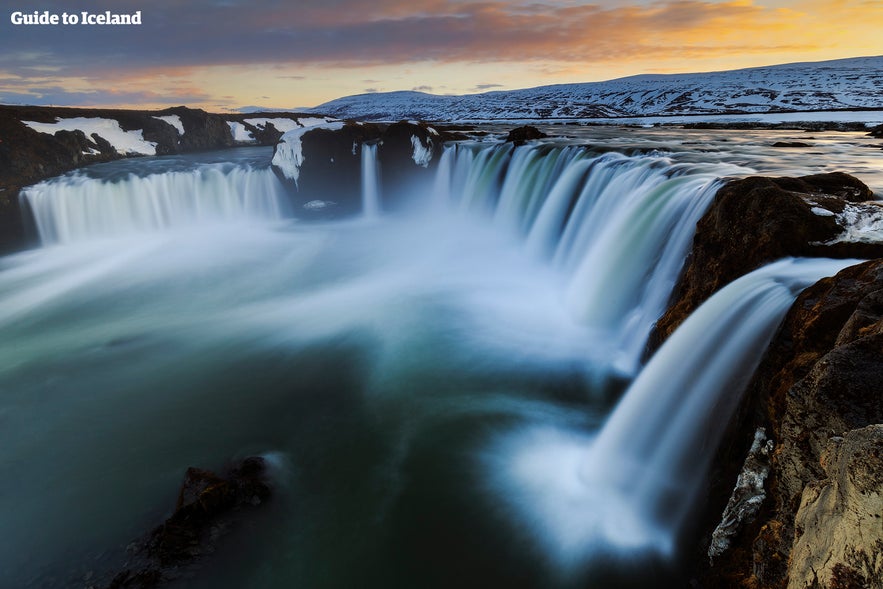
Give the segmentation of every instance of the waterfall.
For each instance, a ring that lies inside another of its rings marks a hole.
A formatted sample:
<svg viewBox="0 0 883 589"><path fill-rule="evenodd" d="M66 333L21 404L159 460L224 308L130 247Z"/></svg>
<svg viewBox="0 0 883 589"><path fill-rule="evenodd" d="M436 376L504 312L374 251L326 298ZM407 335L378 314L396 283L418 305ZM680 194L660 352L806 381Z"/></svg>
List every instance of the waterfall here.
<svg viewBox="0 0 883 589"><path fill-rule="evenodd" d="M23 190L21 195L32 212L41 241L46 244L75 242L97 237L149 232L177 227L212 223L278 219L284 215L286 198L284 189L270 169L253 169L248 166L204 165L188 171L177 171L140 176L132 174L119 180L97 179L78 173L43 182Z"/></svg>
<svg viewBox="0 0 883 589"><path fill-rule="evenodd" d="M460 144L448 146L442 156L434 187L434 202L448 201L454 208L487 215L494 224L522 239L528 252L562 270L569 284L565 298L573 316L599 334L593 354L627 376L635 374L653 323L663 313L691 243L694 229L721 183L719 178L734 171L734 167L676 163L660 155L627 156L617 153L595 154L580 146L528 145L513 148L511 144Z"/></svg>
<svg viewBox="0 0 883 589"><path fill-rule="evenodd" d="M832 275L859 260L787 259L769 265L738 279L720 291L693 313L675 332L640 373L602 429L585 464L583 475L589 482L601 479L631 496L631 502L647 513L648 518L672 529L678 529L691 506L705 474L706 468L747 383L753 374L783 317L800 291L824 277Z"/></svg>
<svg viewBox="0 0 883 589"><path fill-rule="evenodd" d="M633 382L596 437L554 430L521 432L504 443L505 464L494 465L505 475L500 484L515 492L510 501L520 517L532 523L554 557L566 564L585 561L598 553L643 552L670 559L674 555L677 536L696 501L713 454L745 388L782 319L800 291L825 276L832 275L857 260L786 259L761 268L729 284L703 304L670 337Z"/></svg>
<svg viewBox="0 0 883 589"><path fill-rule="evenodd" d="M379 183L380 172L379 163L377 157L377 144L363 143L361 147L361 182L363 209L364 217L374 219L379 217L382 211Z"/></svg>

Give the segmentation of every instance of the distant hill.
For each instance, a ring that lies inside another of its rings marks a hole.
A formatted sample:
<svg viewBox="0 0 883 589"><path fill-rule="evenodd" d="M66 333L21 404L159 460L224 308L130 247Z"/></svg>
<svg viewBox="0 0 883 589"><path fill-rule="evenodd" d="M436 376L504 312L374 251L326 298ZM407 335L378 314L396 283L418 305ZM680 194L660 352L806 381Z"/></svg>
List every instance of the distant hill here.
<svg viewBox="0 0 883 589"><path fill-rule="evenodd" d="M866 109L883 109L883 55L807 63L798 63L719 72L663 75L640 75L603 82L555 85L510 91L499 91L459 96L444 96L411 91L363 94L340 98L315 107L312 111L337 117L370 120L417 119L446 121L467 120L568 119L670 115L766 113L770 112Z"/></svg>

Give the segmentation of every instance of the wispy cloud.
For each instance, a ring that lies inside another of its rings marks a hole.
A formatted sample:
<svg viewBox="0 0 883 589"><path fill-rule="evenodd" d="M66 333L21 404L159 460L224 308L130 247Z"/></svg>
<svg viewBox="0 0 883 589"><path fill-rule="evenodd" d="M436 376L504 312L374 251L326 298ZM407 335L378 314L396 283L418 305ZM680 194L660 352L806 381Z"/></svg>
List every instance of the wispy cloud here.
<svg viewBox="0 0 883 589"><path fill-rule="evenodd" d="M883 11L876 10L877 0L760 0L595 0L590 3L558 0L375 0L367 11L363 0L304 0L293 4L272 0L169 0L147 4L141 0L45 0L39 8L57 12L84 10L126 12L141 10L143 25L130 27L50 26L12 26L7 19L0 23L0 95L29 94L10 81L20 77L45 88L64 87L72 97L123 95L134 87L145 96L153 90L159 103L166 89L172 89L175 102L207 91L176 92L169 85L175 77L193 88L190 78L209 67L275 67L274 80L307 80L302 72L314 67L323 69L400 66L405 73L410 64L522 64L538 76L523 85L542 84L541 71L585 71L594 65L643 63L650 70L679 60L687 71L691 60L731 59L754 55L769 62L771 54L825 57L834 48L855 47L853 55L883 53ZM440 86L417 70L400 87ZM392 79L354 81L368 90L393 84ZM499 86L472 82L474 92Z"/></svg>

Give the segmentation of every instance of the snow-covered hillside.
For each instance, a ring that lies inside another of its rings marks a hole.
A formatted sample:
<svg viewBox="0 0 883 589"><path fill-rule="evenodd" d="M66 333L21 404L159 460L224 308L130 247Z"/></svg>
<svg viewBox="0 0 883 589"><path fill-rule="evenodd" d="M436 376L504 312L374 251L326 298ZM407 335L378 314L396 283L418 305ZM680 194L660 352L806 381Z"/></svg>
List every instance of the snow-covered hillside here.
<svg viewBox="0 0 883 589"><path fill-rule="evenodd" d="M366 120L422 119L427 120L576 119L659 115L717 114L883 108L883 56L878 56L809 63L801 63L710 73L662 75L641 75L604 82L558 85L511 91L499 91L460 96L443 96L409 91L355 95L334 100L316 107L314 111L339 117Z"/></svg>

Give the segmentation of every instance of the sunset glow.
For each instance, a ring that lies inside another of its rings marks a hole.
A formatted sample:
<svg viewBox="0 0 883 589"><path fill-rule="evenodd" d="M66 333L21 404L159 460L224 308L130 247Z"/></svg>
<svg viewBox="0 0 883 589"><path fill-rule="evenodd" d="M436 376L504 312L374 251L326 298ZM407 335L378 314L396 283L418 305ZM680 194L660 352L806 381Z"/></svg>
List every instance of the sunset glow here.
<svg viewBox="0 0 883 589"><path fill-rule="evenodd" d="M878 0L625 0L520 0L515 2L458 0L379 0L370 4L349 0L281 4L270 0L122 1L96 0L9 7L0 26L0 103L34 104L159 107L184 104L214 111L232 110L251 105L285 108L313 106L337 97L372 91L417 90L440 94L460 94L561 83L598 81L637 74L711 71L773 64L883 54L883 11ZM142 12L142 26L14 26L9 19L13 10Z"/></svg>

